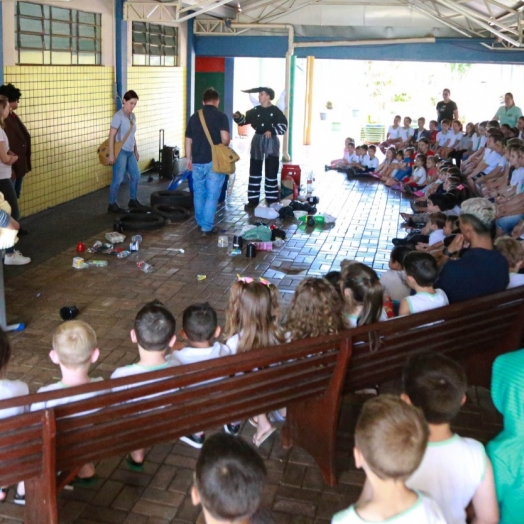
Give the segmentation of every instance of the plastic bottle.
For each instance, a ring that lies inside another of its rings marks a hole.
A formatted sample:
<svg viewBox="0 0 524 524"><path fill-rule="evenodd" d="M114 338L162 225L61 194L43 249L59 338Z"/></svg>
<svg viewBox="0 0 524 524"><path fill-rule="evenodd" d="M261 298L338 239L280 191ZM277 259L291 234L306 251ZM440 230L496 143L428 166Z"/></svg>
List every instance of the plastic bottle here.
<svg viewBox="0 0 524 524"><path fill-rule="evenodd" d="M150 273L154 270L153 266L149 264L144 261L141 261L137 262L137 267L142 271L145 273Z"/></svg>
<svg viewBox="0 0 524 524"><path fill-rule="evenodd" d="M308 174L307 181L307 194L310 195L313 191L313 184L314 176L312 171L311 170Z"/></svg>

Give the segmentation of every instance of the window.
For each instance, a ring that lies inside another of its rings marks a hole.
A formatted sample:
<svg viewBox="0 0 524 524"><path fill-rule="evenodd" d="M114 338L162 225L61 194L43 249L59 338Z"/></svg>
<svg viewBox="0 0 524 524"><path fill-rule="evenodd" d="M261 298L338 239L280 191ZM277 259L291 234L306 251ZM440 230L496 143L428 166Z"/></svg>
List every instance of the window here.
<svg viewBox="0 0 524 524"><path fill-rule="evenodd" d="M178 66L178 28L170 26L141 22L133 22L132 27L133 65L142 66Z"/></svg>
<svg viewBox="0 0 524 524"><path fill-rule="evenodd" d="M72 9L24 2L17 2L16 9L16 48L18 52L18 64L73 65L101 65L101 15Z"/></svg>

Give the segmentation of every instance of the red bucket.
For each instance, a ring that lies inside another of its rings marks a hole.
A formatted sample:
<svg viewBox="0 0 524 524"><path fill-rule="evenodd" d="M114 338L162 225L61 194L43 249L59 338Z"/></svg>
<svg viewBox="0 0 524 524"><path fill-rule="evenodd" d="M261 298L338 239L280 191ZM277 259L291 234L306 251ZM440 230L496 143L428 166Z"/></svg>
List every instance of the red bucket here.
<svg viewBox="0 0 524 524"><path fill-rule="evenodd" d="M290 176L291 176L298 188L300 188L301 178L301 169L299 165L289 164L283 164L281 175L281 179L285 179Z"/></svg>

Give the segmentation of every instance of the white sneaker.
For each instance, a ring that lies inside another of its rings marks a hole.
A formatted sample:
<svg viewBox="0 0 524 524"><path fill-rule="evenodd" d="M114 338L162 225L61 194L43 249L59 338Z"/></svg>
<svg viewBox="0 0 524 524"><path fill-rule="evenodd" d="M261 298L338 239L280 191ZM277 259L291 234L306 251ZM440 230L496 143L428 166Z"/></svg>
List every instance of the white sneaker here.
<svg viewBox="0 0 524 524"><path fill-rule="evenodd" d="M275 210L269 207L259 205L255 208L254 215L256 217L268 219L274 219L279 217L279 213Z"/></svg>
<svg viewBox="0 0 524 524"><path fill-rule="evenodd" d="M30 263L31 259L28 257L23 256L21 252L17 250L16 249L14 253L6 254L4 260L4 265L25 265Z"/></svg>

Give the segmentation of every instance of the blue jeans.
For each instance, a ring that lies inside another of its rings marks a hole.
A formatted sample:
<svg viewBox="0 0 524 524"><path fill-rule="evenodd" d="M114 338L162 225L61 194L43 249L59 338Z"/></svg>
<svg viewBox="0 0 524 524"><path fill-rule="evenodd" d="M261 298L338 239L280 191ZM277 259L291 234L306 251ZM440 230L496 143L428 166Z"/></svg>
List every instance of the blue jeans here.
<svg viewBox="0 0 524 524"><path fill-rule="evenodd" d="M193 169L192 174L193 182L195 217L197 223L204 232L211 231L213 228L215 215L219 198L224 182L225 175L216 173L212 169L212 162L205 164L193 164Z"/></svg>
<svg viewBox="0 0 524 524"><path fill-rule="evenodd" d="M500 218L499 217L496 221L497 226L505 232L506 234L511 235L513 229L517 224L520 220L524 219L524 214L519 214L515 215L512 215Z"/></svg>
<svg viewBox="0 0 524 524"><path fill-rule="evenodd" d="M118 190L124 178L126 172L128 172L131 178L130 185L130 200L137 200L137 189L140 176L140 172L136 158L133 151L129 152L122 149L119 154L112 168L113 175L109 193L109 203L111 204L116 203L117 200Z"/></svg>

